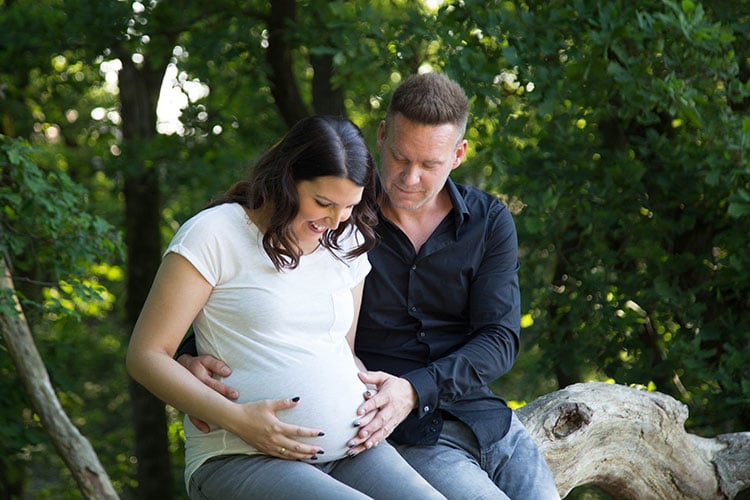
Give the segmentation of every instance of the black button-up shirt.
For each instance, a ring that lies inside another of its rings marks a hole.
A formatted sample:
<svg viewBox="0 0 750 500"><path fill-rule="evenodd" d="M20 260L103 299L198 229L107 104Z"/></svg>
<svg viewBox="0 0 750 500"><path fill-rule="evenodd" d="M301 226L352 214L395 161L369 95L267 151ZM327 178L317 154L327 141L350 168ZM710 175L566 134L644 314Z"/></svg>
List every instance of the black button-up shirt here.
<svg viewBox="0 0 750 500"><path fill-rule="evenodd" d="M356 353L369 370L381 370L407 379L414 387L418 396L418 406L392 434L390 438L401 444L434 444L439 436L444 418L461 420L471 427L482 445L502 438L510 427L511 411L502 399L493 394L488 384L508 371L513 365L519 348L520 304L516 230L508 208L494 196L469 186L457 185L449 179L446 185L454 207L417 253L407 236L381 214L377 231L381 241L368 253L373 268L366 280L356 339Z"/></svg>

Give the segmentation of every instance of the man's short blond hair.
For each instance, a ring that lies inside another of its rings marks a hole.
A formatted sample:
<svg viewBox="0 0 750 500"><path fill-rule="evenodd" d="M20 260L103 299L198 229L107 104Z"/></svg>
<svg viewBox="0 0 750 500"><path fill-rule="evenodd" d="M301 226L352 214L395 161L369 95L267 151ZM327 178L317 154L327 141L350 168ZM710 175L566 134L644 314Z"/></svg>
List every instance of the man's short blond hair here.
<svg viewBox="0 0 750 500"><path fill-rule="evenodd" d="M404 81L395 91L391 99L386 116L386 124L395 114L400 114L412 122L428 125L440 125L448 123L456 125L459 131L459 138L463 138L468 118L469 106L468 98L460 85L442 73L426 73L411 76Z"/></svg>

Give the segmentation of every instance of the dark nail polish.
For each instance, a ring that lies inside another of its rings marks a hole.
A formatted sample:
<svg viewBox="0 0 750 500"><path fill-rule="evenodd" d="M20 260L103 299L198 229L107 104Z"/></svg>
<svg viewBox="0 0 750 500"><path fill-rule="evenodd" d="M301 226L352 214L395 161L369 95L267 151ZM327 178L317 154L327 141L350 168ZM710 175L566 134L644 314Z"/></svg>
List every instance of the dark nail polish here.
<svg viewBox="0 0 750 500"><path fill-rule="evenodd" d="M317 456L314 456L310 457L310 460L318 460L318 457Z"/></svg>
<svg viewBox="0 0 750 500"><path fill-rule="evenodd" d="M319 432L318 435L320 437L325 436L325 433L323 432Z"/></svg>
<svg viewBox="0 0 750 500"><path fill-rule="evenodd" d="M300 397L295 397L293 398L292 399L293 402L298 402L300 399Z"/></svg>
<svg viewBox="0 0 750 500"><path fill-rule="evenodd" d="M318 453L316 454L321 454L319 455L325 454L324 450L320 450L316 452Z"/></svg>
<svg viewBox="0 0 750 500"><path fill-rule="evenodd" d="M354 427L359 427L361 425L360 422L356 421L353 424Z"/></svg>

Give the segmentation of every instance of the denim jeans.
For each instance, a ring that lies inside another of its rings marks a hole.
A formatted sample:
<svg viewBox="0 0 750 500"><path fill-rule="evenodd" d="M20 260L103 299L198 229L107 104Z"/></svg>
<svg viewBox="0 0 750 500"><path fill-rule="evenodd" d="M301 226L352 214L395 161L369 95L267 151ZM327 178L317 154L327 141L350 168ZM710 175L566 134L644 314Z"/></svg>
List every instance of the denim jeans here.
<svg viewBox="0 0 750 500"><path fill-rule="evenodd" d="M386 500L445 499L442 495L432 487L410 467L387 442L365 451L352 458L347 458L318 465L260 455L231 455L214 458L200 466L189 479L189 495L192 500L289 499L317 499L324 500L373 498Z"/></svg>
<svg viewBox="0 0 750 500"><path fill-rule="evenodd" d="M418 472L450 500L510 499L515 500L556 500L560 498L551 471L527 430L514 413L509 431L504 438L482 449L470 428L459 421L446 420L438 442L435 446L413 446L395 445L399 452Z"/></svg>

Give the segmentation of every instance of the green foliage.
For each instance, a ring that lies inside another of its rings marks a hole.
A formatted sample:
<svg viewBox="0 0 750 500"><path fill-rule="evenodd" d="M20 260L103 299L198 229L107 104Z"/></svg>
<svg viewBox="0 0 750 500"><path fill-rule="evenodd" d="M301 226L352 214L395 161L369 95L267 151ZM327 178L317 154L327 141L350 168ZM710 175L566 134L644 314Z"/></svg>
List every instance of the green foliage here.
<svg viewBox="0 0 750 500"><path fill-rule="evenodd" d="M750 255L746 233L737 229L748 224L745 195L749 186L747 120L733 108L748 99L747 82L736 86L737 72L735 38L730 28L707 17L700 3L600 2L579 1L560 5L506 4L501 23L484 23L471 19L470 5L446 7L445 18L460 20L463 33L481 30L485 37L494 32L496 44L486 43L483 52L494 55L483 63L500 74L494 92L481 92L491 80L479 78L477 95L486 96L475 104L475 128L496 131L495 135L477 134L487 143L476 146L487 185L518 196L523 210L517 217L523 255L522 278L526 308L535 320L529 331L542 351L543 364L565 384L599 375L626 383L656 382L657 389L672 394L690 404L693 424L708 432L744 429L748 424L742 409L750 403L750 394L740 381L747 379L748 353L747 274ZM445 30L456 30L445 21Z"/></svg>
<svg viewBox="0 0 750 500"><path fill-rule="evenodd" d="M121 258L121 243L119 235L106 220L86 212L86 191L63 172L44 172L35 164L30 147L24 142L0 136L0 204L3 208L0 214L0 251L10 258L14 280L30 284L46 285L50 289L44 301L32 301L21 295L22 304L27 307L44 307L48 315L77 314L79 309L75 305L106 301L105 291L92 274L92 264L98 262L113 263ZM4 314L13 314L12 306L4 302L0 311Z"/></svg>
<svg viewBox="0 0 750 500"><path fill-rule="evenodd" d="M290 32L297 85L308 108L313 109L311 56L331 56L335 71L332 84L343 89L346 113L363 129L372 147L392 89L408 74L427 68L446 72L463 84L472 102L469 158L454 176L499 194L515 212L522 260L523 350L515 369L493 386L520 404L566 383L598 378L647 385L676 396L690 406L690 430L706 435L750 429L746 410L750 405L750 311L748 219L750 215L750 44L750 17L746 2L680 0L550 1L446 1L431 10L420 2L299 0ZM123 292L118 239L103 219L122 227L122 180L144 166L157 172L163 188L163 238L168 239L179 224L243 174L254 158L285 131L272 95L266 58L268 2L221 0L207 2L101 2L42 0L0 3L0 75L0 131L28 138L37 148L3 138L0 148L1 248L13 257L18 286L32 309L36 337L64 403L96 448L120 492L135 488L123 360L126 333L118 321ZM205 84L208 95L185 100L179 133L125 143L121 136L119 98L104 81L101 63L116 57L130 57L155 71L168 62L178 70L174 86L187 96L194 85ZM31 451L50 449L20 392L2 391L5 457L39 457ZM171 413L169 433L176 468L181 467L180 416ZM82 324L51 315L52 311L80 313ZM50 480L45 495L62 498L64 488ZM0 356L0 374L12 376L12 370ZM57 478L60 463L43 463ZM78 359L82 370L71 373L67 365Z"/></svg>

